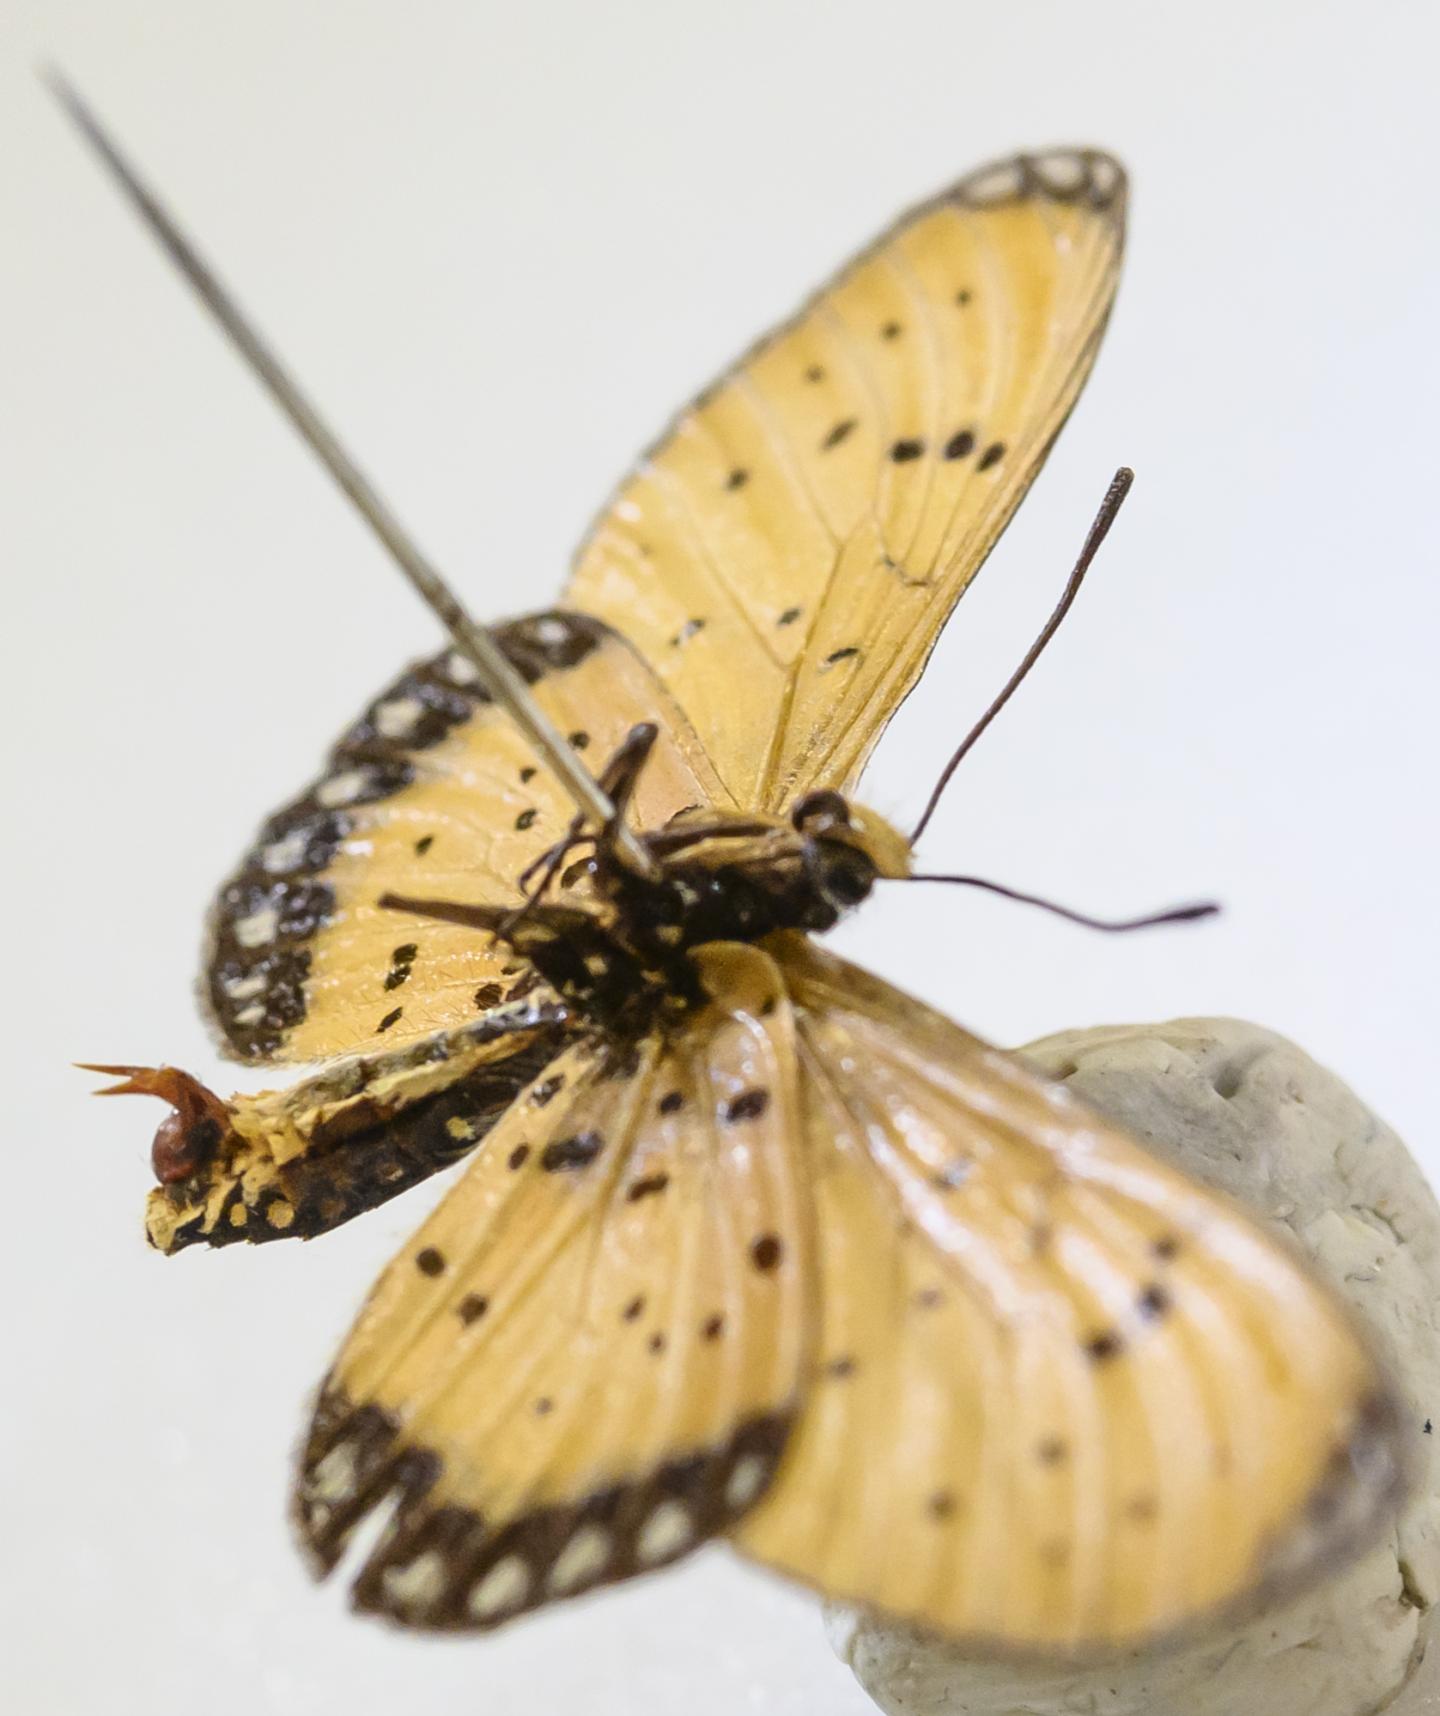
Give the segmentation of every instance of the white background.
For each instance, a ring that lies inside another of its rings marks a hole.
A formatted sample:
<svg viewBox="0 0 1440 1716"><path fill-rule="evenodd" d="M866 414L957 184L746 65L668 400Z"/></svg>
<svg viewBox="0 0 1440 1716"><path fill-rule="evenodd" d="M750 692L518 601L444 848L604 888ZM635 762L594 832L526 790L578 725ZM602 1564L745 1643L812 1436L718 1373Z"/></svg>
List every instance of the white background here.
<svg viewBox="0 0 1440 1716"><path fill-rule="evenodd" d="M546 604L593 506L671 408L900 208L981 159L1027 144L1103 142L1128 159L1136 184L1127 278L1097 375L1050 465L881 751L867 797L904 816L1047 613L1112 468L1133 463L1137 489L1055 651L962 772L924 855L1117 912L1213 891L1228 907L1221 924L1112 942L981 897L889 889L841 939L869 962L1003 1043L1073 1024L1228 1011L1279 1027L1338 1069L1435 1165L1437 488L1435 11L1427 4L917 4L467 4L6 0L0 15L0 458L4 548L5 1172L0 1651L9 1710L76 1713L652 1712L857 1714L865 1701L826 1650L812 1602L714 1550L686 1569L523 1625L489 1642L414 1641L356 1619L303 1575L283 1519L288 1463L308 1393L369 1280L432 1194L421 1191L316 1244L159 1260L140 1241L150 1109L91 1103L70 1059L174 1060L225 1084L189 1002L201 911L260 816L306 778L332 734L407 656L433 647L433 627L173 279L38 87L35 61L62 61L155 177L426 542L483 614Z"/></svg>

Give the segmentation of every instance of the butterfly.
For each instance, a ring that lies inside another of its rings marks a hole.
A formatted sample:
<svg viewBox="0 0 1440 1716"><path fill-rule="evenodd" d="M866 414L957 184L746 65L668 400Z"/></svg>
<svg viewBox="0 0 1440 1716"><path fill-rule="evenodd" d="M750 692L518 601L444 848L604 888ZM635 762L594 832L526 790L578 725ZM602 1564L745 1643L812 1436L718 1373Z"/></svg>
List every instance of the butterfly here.
<svg viewBox="0 0 1440 1716"><path fill-rule="evenodd" d="M1115 294L1127 204L1124 172L1100 151L1019 156L971 175L907 215L681 413L623 483L584 541L559 605L480 634L451 606L457 646L404 672L363 710L311 785L271 816L214 903L203 996L222 1045L247 1066L311 1068L281 1089L223 1099L177 1068L106 1068L172 1108L156 1136L147 1234L159 1251L318 1235L464 1158L465 1172L381 1277L324 1381L298 1464L294 1519L317 1569L332 1570L367 1520L381 1520L353 1580L356 1605L414 1627L486 1630L544 1605L664 1565L719 1537L794 1580L996 1651L1050 1653L1135 1645L1293 1591L1367 1545L1398 1504L1408 1459L1393 1388L1346 1312L1283 1245L1052 1083L814 940L886 879L913 876L912 841L856 798L866 760L1044 458L1089 370Z"/></svg>

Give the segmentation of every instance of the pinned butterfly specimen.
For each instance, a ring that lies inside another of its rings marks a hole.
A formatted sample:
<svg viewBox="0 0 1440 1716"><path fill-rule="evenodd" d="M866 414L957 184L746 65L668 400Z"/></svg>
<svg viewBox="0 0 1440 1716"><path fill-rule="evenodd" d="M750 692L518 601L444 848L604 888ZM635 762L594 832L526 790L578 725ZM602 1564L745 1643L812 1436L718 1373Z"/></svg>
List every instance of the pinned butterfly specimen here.
<svg viewBox="0 0 1440 1716"><path fill-rule="evenodd" d="M466 1156L465 1173L382 1276L325 1380L299 1465L295 1519L317 1567L329 1571L371 1514L384 1519L353 1584L357 1605L419 1628L489 1628L539 1606L670 1562L716 1536L809 1585L997 1650L1055 1652L1133 1644L1293 1589L1367 1545L1398 1502L1406 1459L1393 1391L1343 1309L1283 1246L1055 1086L814 941L885 879L912 876L912 841L856 801L865 761L1046 454L1090 367L1117 282L1127 191L1117 163L1088 149L1017 158L972 175L908 215L683 412L623 484L586 539L559 607L486 631L469 620L72 93L61 94L189 276L449 626L455 646L402 675L363 710L311 786L271 816L213 908L203 990L223 1045L250 1066L319 1065L281 1090L221 1099L177 1069L108 1068L173 1107L157 1135L148 1234L160 1251L319 1234ZM1125 490L1123 475L1091 536L1070 593Z"/></svg>

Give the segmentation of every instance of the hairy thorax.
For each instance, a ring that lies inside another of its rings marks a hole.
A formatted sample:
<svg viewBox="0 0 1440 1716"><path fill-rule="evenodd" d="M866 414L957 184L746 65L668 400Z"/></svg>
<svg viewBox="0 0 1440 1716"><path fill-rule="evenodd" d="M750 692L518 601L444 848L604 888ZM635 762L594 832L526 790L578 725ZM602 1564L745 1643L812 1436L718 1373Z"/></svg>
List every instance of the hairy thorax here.
<svg viewBox="0 0 1440 1716"><path fill-rule="evenodd" d="M388 905L473 926L500 937L576 1009L613 1027L648 1023L658 1009L685 1009L702 999L691 954L699 946L719 941L755 942L778 930L824 931L867 896L877 878L906 875L910 849L902 836L875 813L851 805L836 791L818 791L799 801L788 818L688 810L638 837L651 866L647 873L628 860L614 841L573 836L543 856L535 868L542 878L521 908L455 905L442 901L388 898Z"/></svg>

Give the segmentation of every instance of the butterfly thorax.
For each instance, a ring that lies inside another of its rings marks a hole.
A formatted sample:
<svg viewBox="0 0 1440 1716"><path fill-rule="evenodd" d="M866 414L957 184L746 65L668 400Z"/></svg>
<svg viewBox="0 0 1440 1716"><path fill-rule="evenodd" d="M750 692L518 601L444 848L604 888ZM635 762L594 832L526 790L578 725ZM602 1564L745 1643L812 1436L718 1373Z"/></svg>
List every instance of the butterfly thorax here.
<svg viewBox="0 0 1440 1716"><path fill-rule="evenodd" d="M705 999L692 955L700 946L723 941L756 942L782 929L823 932L867 897L877 878L908 873L909 843L877 814L849 804L839 792L824 790L805 794L788 818L691 808L639 836L652 873L639 871L612 840L597 838L590 853L565 867L554 862L550 879L518 910L393 899L388 904L472 925L505 941L575 1008L612 1029L644 1029L663 1012L682 1014ZM571 849L567 841L554 851L558 861Z"/></svg>

